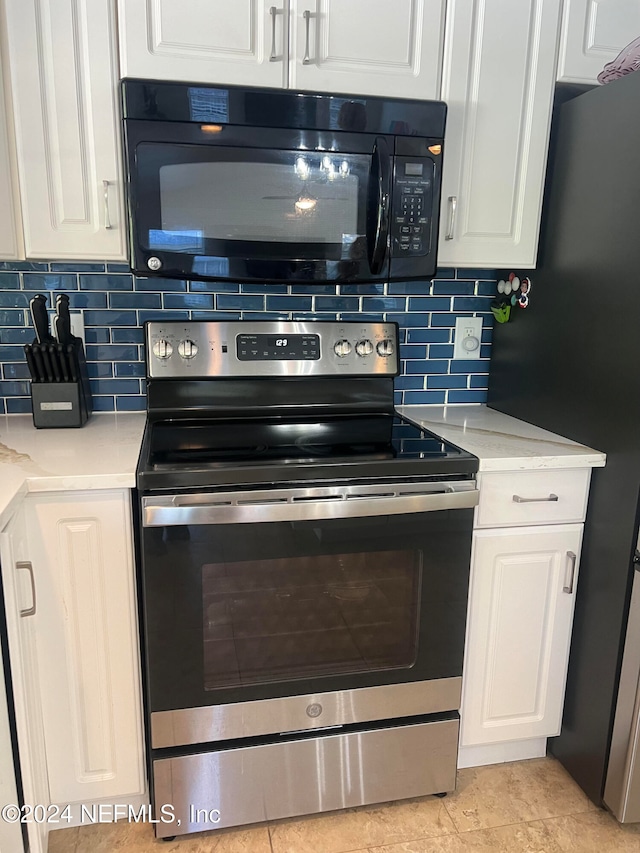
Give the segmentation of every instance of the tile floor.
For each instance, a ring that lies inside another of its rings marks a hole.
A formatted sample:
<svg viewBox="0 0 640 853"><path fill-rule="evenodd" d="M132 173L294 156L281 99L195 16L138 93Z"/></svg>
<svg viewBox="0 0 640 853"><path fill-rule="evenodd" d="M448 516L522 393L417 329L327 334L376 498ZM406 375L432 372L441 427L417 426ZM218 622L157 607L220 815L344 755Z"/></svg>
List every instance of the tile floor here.
<svg viewBox="0 0 640 853"><path fill-rule="evenodd" d="M621 827L612 817L592 804L555 759L545 758L459 771L457 791L443 799L429 797L264 824L244 829L193 834L168 842L155 841L150 825L121 823L94 825L51 832L48 853L194 853L390 853L467 853L473 851L497 853L640 853L640 825Z"/></svg>

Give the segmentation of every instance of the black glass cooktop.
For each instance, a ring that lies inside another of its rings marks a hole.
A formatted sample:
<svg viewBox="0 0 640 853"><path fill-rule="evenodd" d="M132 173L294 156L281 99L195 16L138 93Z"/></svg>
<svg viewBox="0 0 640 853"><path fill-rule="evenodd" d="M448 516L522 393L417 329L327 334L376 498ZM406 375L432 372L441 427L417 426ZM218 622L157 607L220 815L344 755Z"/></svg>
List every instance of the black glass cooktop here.
<svg viewBox="0 0 640 853"><path fill-rule="evenodd" d="M456 471L475 472L478 461L471 455L397 415L380 413L321 416L268 416L258 419L230 418L156 421L148 424L139 473L161 484L202 485L208 476L212 485L224 482L263 482L345 475L363 477L420 474L428 461L431 474L441 467L443 473L448 473L452 462L457 462ZM397 470L399 463L403 463L401 472Z"/></svg>

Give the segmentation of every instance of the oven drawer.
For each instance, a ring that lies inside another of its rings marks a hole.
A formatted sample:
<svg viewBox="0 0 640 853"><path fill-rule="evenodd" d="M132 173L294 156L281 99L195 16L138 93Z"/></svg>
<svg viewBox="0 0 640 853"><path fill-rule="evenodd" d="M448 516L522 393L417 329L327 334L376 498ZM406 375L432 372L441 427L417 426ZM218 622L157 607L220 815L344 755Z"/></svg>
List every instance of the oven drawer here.
<svg viewBox="0 0 640 853"><path fill-rule="evenodd" d="M479 476L480 494L475 527L519 526L537 524L580 522L585 519L591 468L580 469L490 473Z"/></svg>
<svg viewBox="0 0 640 853"><path fill-rule="evenodd" d="M254 746L212 751L153 761L155 811L159 817L163 804L173 803L176 821L156 824L157 837L163 837L359 806L450 791L455 788L459 718L451 718L383 728L370 728L343 734L325 734L318 737L284 741Z"/></svg>

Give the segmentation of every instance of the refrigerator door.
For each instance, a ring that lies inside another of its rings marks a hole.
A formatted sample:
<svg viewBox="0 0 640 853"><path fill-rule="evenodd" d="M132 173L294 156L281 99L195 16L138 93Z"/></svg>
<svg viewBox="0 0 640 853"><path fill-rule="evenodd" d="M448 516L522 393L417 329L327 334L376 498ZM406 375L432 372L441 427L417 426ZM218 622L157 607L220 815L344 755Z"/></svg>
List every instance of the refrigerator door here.
<svg viewBox="0 0 640 853"><path fill-rule="evenodd" d="M604 802L620 822L640 822L640 551L636 550L634 561L635 568L632 592L612 738L604 795Z"/></svg>

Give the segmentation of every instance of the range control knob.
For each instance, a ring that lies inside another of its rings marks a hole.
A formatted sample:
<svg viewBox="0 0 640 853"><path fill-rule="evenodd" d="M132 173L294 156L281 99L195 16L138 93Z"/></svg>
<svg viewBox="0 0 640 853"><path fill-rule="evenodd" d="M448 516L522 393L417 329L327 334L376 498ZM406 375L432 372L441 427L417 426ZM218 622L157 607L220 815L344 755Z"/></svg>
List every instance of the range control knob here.
<svg viewBox="0 0 640 853"><path fill-rule="evenodd" d="M185 359L189 359L193 358L197 354L198 350L196 343L189 339L185 339L179 343L178 348L178 352L181 357Z"/></svg>
<svg viewBox="0 0 640 853"><path fill-rule="evenodd" d="M155 356L160 359L166 359L170 357L173 351L173 347L167 340L163 339L159 339L153 344L152 351Z"/></svg>
<svg viewBox="0 0 640 853"><path fill-rule="evenodd" d="M384 357L388 357L393 355L395 351L395 347L393 341L390 339L384 339L379 342L378 343L376 348L379 355Z"/></svg>
<svg viewBox="0 0 640 853"><path fill-rule="evenodd" d="M338 341L334 344L334 353L340 358L348 356L351 353L352 349L351 343L348 340L345 339Z"/></svg>
<svg viewBox="0 0 640 853"><path fill-rule="evenodd" d="M370 355L373 351L374 347L371 341L367 339L364 339L357 342L355 347L356 351L359 356L366 356Z"/></svg>

